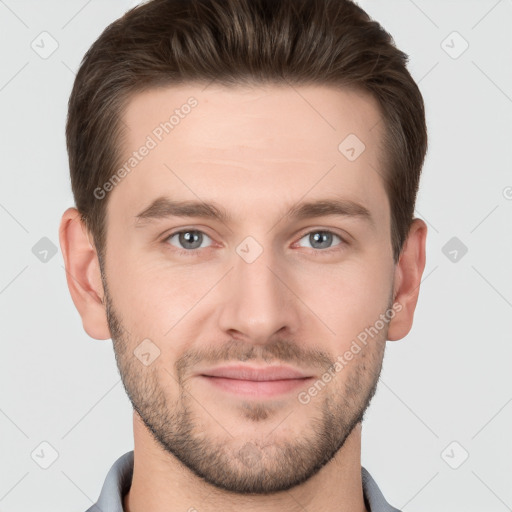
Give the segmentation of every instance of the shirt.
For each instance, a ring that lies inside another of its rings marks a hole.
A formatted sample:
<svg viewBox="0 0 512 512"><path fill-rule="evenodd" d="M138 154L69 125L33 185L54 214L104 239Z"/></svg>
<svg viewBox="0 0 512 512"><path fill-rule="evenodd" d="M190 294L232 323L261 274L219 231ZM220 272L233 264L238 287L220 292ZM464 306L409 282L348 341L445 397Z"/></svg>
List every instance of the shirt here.
<svg viewBox="0 0 512 512"><path fill-rule="evenodd" d="M104 482L98 501L85 512L124 512L123 505L123 498L130 488L133 474L134 454L133 450L119 457L110 469ZM365 468L361 466L363 493L366 507L369 512L400 512L399 510L391 506L385 499L378 486L370 474Z"/></svg>

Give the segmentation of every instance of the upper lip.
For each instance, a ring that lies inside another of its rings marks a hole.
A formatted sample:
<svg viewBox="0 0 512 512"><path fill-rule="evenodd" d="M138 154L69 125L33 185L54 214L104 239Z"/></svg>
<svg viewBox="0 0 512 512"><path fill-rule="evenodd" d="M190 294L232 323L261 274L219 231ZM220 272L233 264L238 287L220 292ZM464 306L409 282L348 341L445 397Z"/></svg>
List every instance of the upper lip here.
<svg viewBox="0 0 512 512"><path fill-rule="evenodd" d="M241 380L260 381L286 380L293 379L301 379L310 377L312 376L288 366L269 366L260 367L240 365L234 366L224 366L202 371L200 375L204 376L229 378Z"/></svg>

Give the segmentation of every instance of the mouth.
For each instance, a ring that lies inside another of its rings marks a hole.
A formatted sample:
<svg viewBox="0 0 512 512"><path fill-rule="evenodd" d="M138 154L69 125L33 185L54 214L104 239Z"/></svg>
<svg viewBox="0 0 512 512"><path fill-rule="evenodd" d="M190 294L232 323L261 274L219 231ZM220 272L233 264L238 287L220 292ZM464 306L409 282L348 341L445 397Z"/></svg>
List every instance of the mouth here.
<svg viewBox="0 0 512 512"><path fill-rule="evenodd" d="M253 367L237 365L239 366L226 366L203 371L199 375L199 377L218 390L248 397L265 398L288 393L300 387L308 384L313 380L313 376L290 367L279 366Z"/></svg>

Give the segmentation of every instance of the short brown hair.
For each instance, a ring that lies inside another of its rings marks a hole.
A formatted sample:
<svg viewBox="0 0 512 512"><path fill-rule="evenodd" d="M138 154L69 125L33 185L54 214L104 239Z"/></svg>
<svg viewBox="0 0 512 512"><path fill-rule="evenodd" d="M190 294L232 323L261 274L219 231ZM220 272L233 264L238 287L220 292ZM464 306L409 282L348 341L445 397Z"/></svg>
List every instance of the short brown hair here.
<svg viewBox="0 0 512 512"><path fill-rule="evenodd" d="M256 84L330 85L355 88L370 93L378 102L384 122L383 153L384 183L391 208L391 233L394 261L397 262L411 225L422 166L427 149L427 134L423 99L418 87L406 68L408 56L397 48L391 35L351 0L151 0L130 10L107 27L86 53L80 65L69 100L66 134L72 189L80 217L92 234L101 264L106 248L106 200L98 199L93 192L114 174L120 163L123 135L122 113L133 94L153 87L193 82L208 83L214 81L223 85Z"/></svg>

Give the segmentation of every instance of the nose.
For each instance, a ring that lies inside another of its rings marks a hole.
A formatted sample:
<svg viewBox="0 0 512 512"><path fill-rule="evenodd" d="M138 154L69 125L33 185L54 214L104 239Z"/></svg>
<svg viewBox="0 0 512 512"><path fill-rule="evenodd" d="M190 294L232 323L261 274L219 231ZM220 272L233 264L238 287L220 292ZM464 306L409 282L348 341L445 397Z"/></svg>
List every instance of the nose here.
<svg viewBox="0 0 512 512"><path fill-rule="evenodd" d="M254 344L267 344L271 338L281 331L285 332L289 335L293 335L300 327L300 302L293 292L293 279L282 265L278 265L272 256L270 250L264 250L254 261L249 262L235 254L233 269L222 283L221 312L219 316L219 328L224 332L232 336Z"/></svg>

